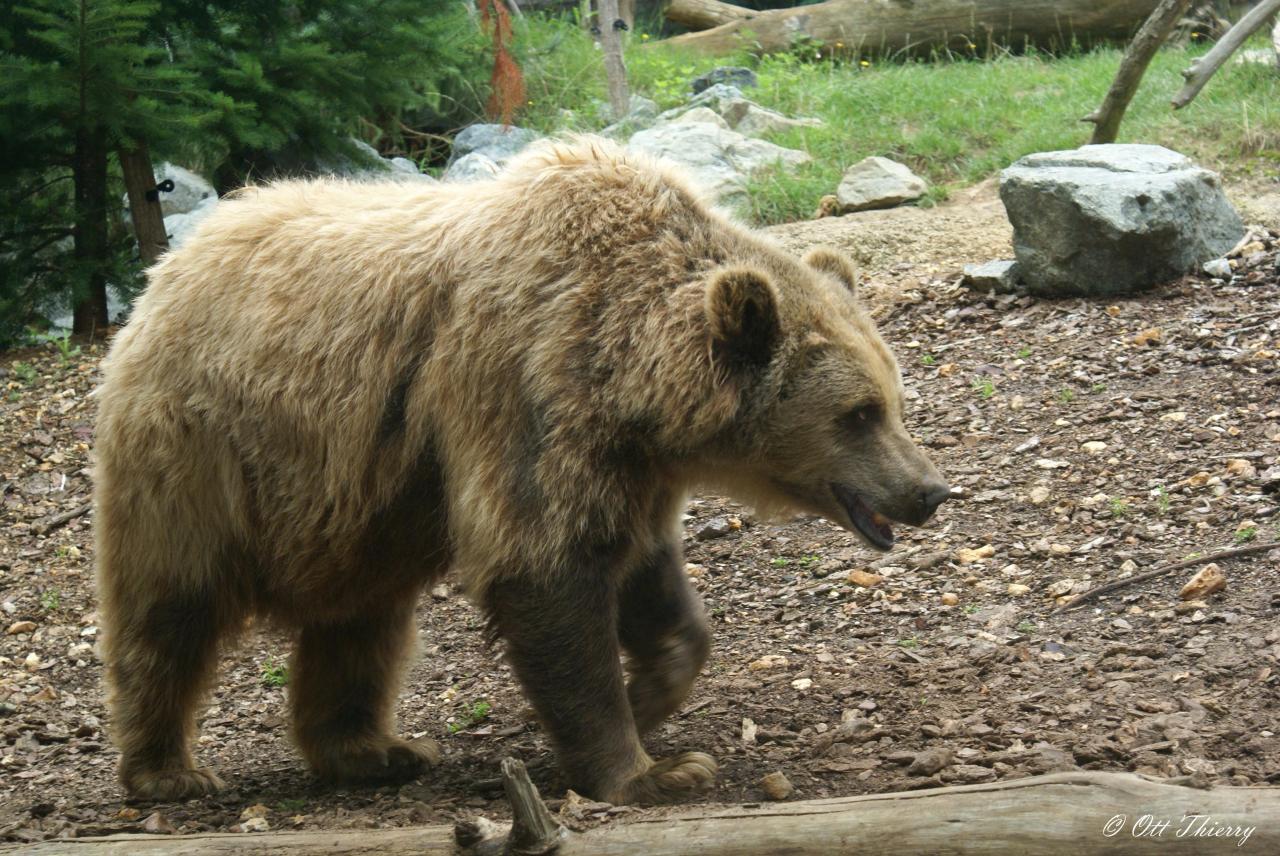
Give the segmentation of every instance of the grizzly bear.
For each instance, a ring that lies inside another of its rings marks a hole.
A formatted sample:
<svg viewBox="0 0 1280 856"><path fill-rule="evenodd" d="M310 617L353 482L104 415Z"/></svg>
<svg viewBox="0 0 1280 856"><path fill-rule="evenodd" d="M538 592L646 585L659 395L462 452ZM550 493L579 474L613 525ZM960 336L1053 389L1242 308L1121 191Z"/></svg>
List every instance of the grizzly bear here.
<svg viewBox="0 0 1280 856"><path fill-rule="evenodd" d="M136 797L170 800L214 792L222 782L191 758L196 712L215 671L218 647L257 615L297 631L289 691L293 739L320 776L361 780L410 777L439 758L435 744L402 740L393 732L393 704L414 634L418 592L452 568L487 616L555 749L568 786L616 804L670 801L712 783L716 762L696 751L655 762L640 738L678 708L708 655L709 630L682 561L681 513L691 488L706 484L763 507L821 514L885 551L894 543L890 521L922 525L950 490L905 430L903 392L895 359L854 297L855 273L842 256L814 250L801 262L717 212L674 169L591 138L536 147L496 179L473 184L385 185L320 179L245 189L218 207L186 245L163 258L105 362L96 445L97 562L113 731L123 784Z"/></svg>

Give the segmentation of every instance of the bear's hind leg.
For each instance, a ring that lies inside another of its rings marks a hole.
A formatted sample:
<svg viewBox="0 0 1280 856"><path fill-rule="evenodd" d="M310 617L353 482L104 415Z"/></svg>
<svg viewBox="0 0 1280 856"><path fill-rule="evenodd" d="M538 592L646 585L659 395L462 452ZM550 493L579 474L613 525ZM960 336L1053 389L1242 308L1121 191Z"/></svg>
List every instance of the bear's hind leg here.
<svg viewBox="0 0 1280 856"><path fill-rule="evenodd" d="M619 628L622 645L628 654L629 697L638 732L644 735L677 710L684 701L707 658L710 648L710 637L703 608L685 573L682 554L678 545L671 544L658 551L633 571L623 584L619 600Z"/></svg>
<svg viewBox="0 0 1280 856"><path fill-rule="evenodd" d="M322 777L340 780L406 780L439 761L439 747L431 740L407 741L396 737L393 730L394 706L400 678L414 638L414 591L388 598L389 605L380 612L367 612L345 621L305 625L301 632L290 672L291 701L294 739L313 770Z"/></svg>
<svg viewBox="0 0 1280 856"><path fill-rule="evenodd" d="M111 730L121 753L120 778L132 797L148 800L171 801L201 796L217 791L224 785L213 772L195 766L189 749L195 726L195 711L201 696L215 672L219 637L225 625L214 600L195 593L148 597L148 588L139 586L122 598L121 593L107 593L117 606L104 612L107 675L110 688Z"/></svg>
<svg viewBox="0 0 1280 856"><path fill-rule="evenodd" d="M508 658L556 748L561 767L571 787L593 797L621 804L672 802L711 785L717 768L713 759L703 753L688 753L654 763L641 746L626 691L619 656L616 594L603 569L588 568L574 577L543 581L508 576L491 585L486 604L507 649Z"/></svg>

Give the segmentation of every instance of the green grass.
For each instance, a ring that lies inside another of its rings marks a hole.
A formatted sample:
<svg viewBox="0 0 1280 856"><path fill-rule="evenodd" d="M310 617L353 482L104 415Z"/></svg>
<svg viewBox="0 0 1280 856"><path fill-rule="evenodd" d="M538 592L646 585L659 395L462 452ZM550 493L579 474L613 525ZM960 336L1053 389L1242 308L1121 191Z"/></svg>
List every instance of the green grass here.
<svg viewBox="0 0 1280 856"><path fill-rule="evenodd" d="M664 109L684 101L690 78L717 65L746 64L756 69L761 86L747 94L755 101L789 115L821 117L826 126L790 130L770 137L777 144L809 151L814 162L798 169L759 174L749 183L750 219L762 224L810 218L823 195L833 193L845 168L868 155L880 155L903 161L927 179L933 188L922 204L941 202L955 189L987 178L1030 152L1079 147L1088 141L1092 128L1079 120L1099 105L1114 76L1123 51L1108 47L1057 57L1039 53L982 61L959 57L905 62L813 60L811 49L759 58L748 56L698 57L643 40L644 26L638 25L626 56L631 91L653 99ZM1179 72L1206 47L1168 47L1155 57L1121 127L1120 141L1164 144L1229 175L1280 169L1280 76L1264 66L1227 64L1188 108L1174 113L1167 102L1183 83ZM518 37L530 105L517 122L546 132L599 129L610 120L599 52L581 30L568 23L528 17Z"/></svg>
<svg viewBox="0 0 1280 856"><path fill-rule="evenodd" d="M476 726L487 719L492 709L490 704L482 699L474 702L464 714L448 724L448 729L451 734Z"/></svg>
<svg viewBox="0 0 1280 856"><path fill-rule="evenodd" d="M261 667L261 681L264 686L272 688L282 688L288 683L288 671L285 665L269 658Z"/></svg>

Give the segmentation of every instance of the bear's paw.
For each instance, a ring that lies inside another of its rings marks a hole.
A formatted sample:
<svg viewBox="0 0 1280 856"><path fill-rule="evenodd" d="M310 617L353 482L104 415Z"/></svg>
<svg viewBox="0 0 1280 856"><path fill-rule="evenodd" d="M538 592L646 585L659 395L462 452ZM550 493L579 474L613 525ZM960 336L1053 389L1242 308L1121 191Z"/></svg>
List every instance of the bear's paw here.
<svg viewBox="0 0 1280 856"><path fill-rule="evenodd" d="M622 789L622 793L614 802L619 804L650 805L677 802L692 794L710 789L714 782L718 769L716 761L706 753L690 752L656 762L644 772L631 779Z"/></svg>

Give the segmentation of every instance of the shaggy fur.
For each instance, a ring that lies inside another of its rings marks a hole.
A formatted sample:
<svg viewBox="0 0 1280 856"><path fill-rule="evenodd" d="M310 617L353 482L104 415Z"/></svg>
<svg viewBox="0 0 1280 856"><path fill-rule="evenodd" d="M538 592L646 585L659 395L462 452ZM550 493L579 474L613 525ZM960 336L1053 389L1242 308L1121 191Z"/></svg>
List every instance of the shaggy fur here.
<svg viewBox="0 0 1280 856"><path fill-rule="evenodd" d="M189 755L196 709L215 668L217 646L257 613L299 630L290 691L295 739L315 770L341 779L409 775L435 759L435 748L392 736L392 702L413 633L413 605L420 589L452 567L486 609L575 789L616 802L669 800L709 783L716 765L698 752L654 764L638 738L680 705L707 654L708 636L700 605L683 575L678 518L688 489L709 482L765 506L804 509L853 525L830 485L851 484L870 508L899 521L924 522L942 480L905 434L898 367L853 297L854 272L844 258L818 251L801 263L711 210L680 175L601 140L539 147L490 183L419 186L299 181L243 190L208 218L191 241L152 269L149 287L106 360L97 437L97 550L113 721L124 783L134 795L169 799L209 792L220 784ZM629 690L618 660L619 645L628 654Z"/></svg>

